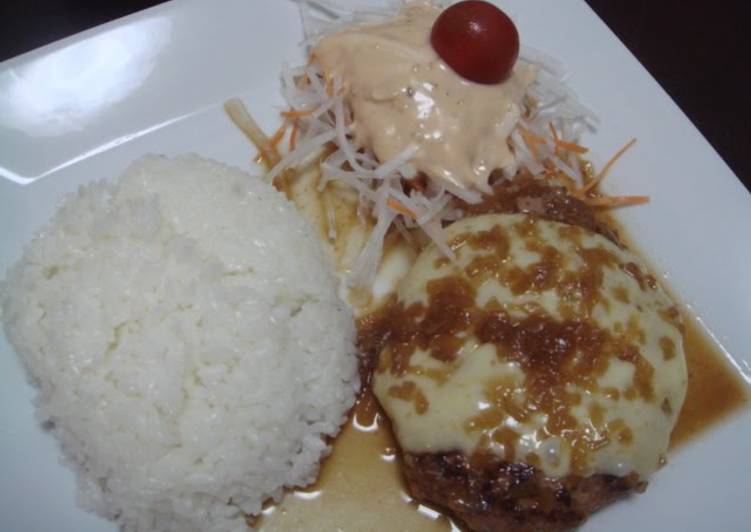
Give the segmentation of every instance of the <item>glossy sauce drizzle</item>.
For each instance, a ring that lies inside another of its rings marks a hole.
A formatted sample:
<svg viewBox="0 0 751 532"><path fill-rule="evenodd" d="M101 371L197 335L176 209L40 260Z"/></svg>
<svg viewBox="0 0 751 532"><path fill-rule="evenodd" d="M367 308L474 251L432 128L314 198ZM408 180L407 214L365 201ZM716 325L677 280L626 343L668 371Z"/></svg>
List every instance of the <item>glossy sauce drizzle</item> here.
<svg viewBox="0 0 751 532"><path fill-rule="evenodd" d="M680 415L671 435L670 450L673 451L729 417L734 413L751 404L751 388L731 365L717 346L707 335L698 322L697 318L684 309L682 313L684 350L688 372L688 383L687 394ZM615 229L623 242L633 249L639 250L618 220L609 215L601 215L597 217L605 225ZM674 301L681 301L664 285ZM643 258L648 258L642 253L637 253Z"/></svg>
<svg viewBox="0 0 751 532"><path fill-rule="evenodd" d="M268 506L258 524L261 530L272 531L307 530L311 531L326 530L362 531L367 530L439 531L458 530L457 526L444 516L432 509L414 502L407 494L401 477L399 460L389 425L370 392L366 390L354 409L350 420L334 444L333 452L323 463L319 480L307 489L290 491L281 504ZM748 403L749 397L747 387L713 344L704 334L691 316L685 315L684 345L689 371L688 395L671 440L673 450L725 419ZM372 333L366 324L360 331L361 335Z"/></svg>
<svg viewBox="0 0 751 532"><path fill-rule="evenodd" d="M414 502L407 493L401 477L399 459L388 422L370 392L366 390L355 407L350 420L336 440L331 454L324 460L318 481L307 489L289 490L281 504L267 506L262 516L255 523L259 530L268 531L362 531L378 530L421 531L445 531L458 529L447 517L432 509Z"/></svg>
<svg viewBox="0 0 751 532"><path fill-rule="evenodd" d="M460 530L451 520L430 508L416 503L407 494L401 474L398 453L388 422L367 387L342 431L335 441L331 455L323 461L318 481L306 489L289 490L281 504L269 504L263 514L252 522L260 531L307 531L330 530L357 531L373 530L438 531ZM688 393L680 416L671 439L671 449L676 448L714 426L748 404L750 391L712 342L705 335L693 317L686 314L684 318L684 347L689 373ZM333 220L340 236L335 243L334 256L342 263L344 250L339 248L349 231L359 231L354 203L348 207L328 188L321 194L310 194L317 182L317 178L312 181L299 180L288 193L309 218L316 221L326 240L331 231L331 219L324 214L324 204L334 196L338 202L339 210ZM609 219L592 218L591 214L557 194L548 194L545 199L547 211L555 213L552 219L584 226L613 238L618 224ZM500 195L486 205L478 206L476 214L483 212L513 212L518 210L515 195L529 194L537 186L531 181L514 190ZM378 332L373 329L379 321L376 311L359 322L360 343L366 343Z"/></svg>
<svg viewBox="0 0 751 532"><path fill-rule="evenodd" d="M691 315L684 314L684 348L688 370L688 386L687 395L680 416L671 436L671 449L675 449L713 426L741 408L749 404L749 389L737 373L724 358L720 351L704 333Z"/></svg>

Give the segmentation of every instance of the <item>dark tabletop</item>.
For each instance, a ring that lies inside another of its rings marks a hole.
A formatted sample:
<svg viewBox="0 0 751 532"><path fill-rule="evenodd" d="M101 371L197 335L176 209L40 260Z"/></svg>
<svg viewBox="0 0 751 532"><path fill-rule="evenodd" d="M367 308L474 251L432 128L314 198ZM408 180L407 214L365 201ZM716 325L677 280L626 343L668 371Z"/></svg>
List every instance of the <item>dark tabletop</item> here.
<svg viewBox="0 0 751 532"><path fill-rule="evenodd" d="M589 4L653 75L699 129L747 187L751 191L751 114L749 107L751 61L743 38L751 17L751 3L744 0L720 0L713 2L693 0L586 0ZM159 0L0 0L0 61L91 27L159 3Z"/></svg>

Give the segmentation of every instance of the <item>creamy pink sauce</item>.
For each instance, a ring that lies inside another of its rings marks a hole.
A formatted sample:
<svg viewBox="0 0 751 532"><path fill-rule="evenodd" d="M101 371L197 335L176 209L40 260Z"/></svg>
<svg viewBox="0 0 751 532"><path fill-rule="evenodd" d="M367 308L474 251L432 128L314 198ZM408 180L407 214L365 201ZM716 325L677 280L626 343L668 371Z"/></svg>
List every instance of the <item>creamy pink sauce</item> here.
<svg viewBox="0 0 751 532"><path fill-rule="evenodd" d="M369 147L382 163L390 160L411 147L416 151L409 161L416 170L456 188L486 190L489 173L496 168L511 168L514 161L508 146L508 137L520 116L524 94L537 75L534 67L517 63L510 77L499 85L483 85L464 80L441 60L430 44L430 31L441 10L427 3L414 3L404 6L395 18L381 24L358 25L322 38L313 50L327 78L340 77L353 113L355 140L360 147Z"/></svg>

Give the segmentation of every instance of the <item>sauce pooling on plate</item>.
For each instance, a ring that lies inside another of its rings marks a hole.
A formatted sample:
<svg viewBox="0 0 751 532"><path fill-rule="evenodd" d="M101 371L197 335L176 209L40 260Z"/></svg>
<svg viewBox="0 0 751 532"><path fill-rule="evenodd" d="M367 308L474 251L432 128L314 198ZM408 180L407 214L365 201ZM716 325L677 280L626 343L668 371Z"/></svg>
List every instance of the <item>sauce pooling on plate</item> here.
<svg viewBox="0 0 751 532"><path fill-rule="evenodd" d="M458 530L448 518L428 507L418 504L408 496L400 471L399 458L387 419L376 405L377 415L373 415L374 399L367 388L353 413L349 425L334 443L334 450L324 463L319 481L310 487L289 493L281 504L268 507L259 523L261 530L318 530L352 523L366 528L377 520L385 527L430 531ZM748 404L748 392L743 383L690 315L683 315L684 347L688 369L688 390L685 403L671 437L671 449L681 445L700 435ZM291 193L295 201L308 215L325 240L332 229L341 235L349 235L358 229L367 230L356 215L356 196L343 195L341 189L329 187L320 192L316 186L316 176L311 174L294 183ZM372 355L380 349L379 341L386 317L385 309L375 310L370 300L359 312L358 334L361 350ZM556 204L563 219L575 219L579 225L591 225L592 230L601 229L600 220L590 220L568 204ZM414 256L411 244L399 239L389 245L383 263L392 264L397 257ZM515 202L506 200L515 196L500 189L494 204L479 208L479 212L497 211L510 212ZM337 240L332 251L340 270L353 259L346 254L344 242ZM329 219L319 205L334 201L340 208L335 219ZM628 241L627 235L620 229L620 239ZM604 220L610 227L613 220Z"/></svg>
<svg viewBox="0 0 751 532"><path fill-rule="evenodd" d="M515 161L508 147L508 138L521 114L524 94L536 75L534 67L518 63L508 78L502 84L484 85L462 79L440 59L430 43L431 29L441 10L427 3L407 4L396 17L383 24L358 25L322 38L312 51L328 79L339 78L354 116L354 131L357 144L370 147L380 161L384 162L413 151L409 161L415 169L455 187L486 189L489 175L494 169L507 168Z"/></svg>
<svg viewBox="0 0 751 532"><path fill-rule="evenodd" d="M366 529L377 521L380 528L433 532L459 530L449 519L432 509L414 502L407 494L399 470L400 465L390 427L369 391L365 390L352 415L350 423L336 440L333 451L323 464L319 480L308 488L291 491L280 504L268 506L258 523L259 529L268 532L295 530L306 531L330 530L352 523ZM685 317L685 349L689 372L688 394L671 442L671 448L686 443L748 403L748 394L740 380L691 318ZM378 319L368 319L360 321L360 338L374 337L372 327L378 327ZM701 376L706 365L713 368L710 380ZM691 403L713 406L700 411L690 407Z"/></svg>

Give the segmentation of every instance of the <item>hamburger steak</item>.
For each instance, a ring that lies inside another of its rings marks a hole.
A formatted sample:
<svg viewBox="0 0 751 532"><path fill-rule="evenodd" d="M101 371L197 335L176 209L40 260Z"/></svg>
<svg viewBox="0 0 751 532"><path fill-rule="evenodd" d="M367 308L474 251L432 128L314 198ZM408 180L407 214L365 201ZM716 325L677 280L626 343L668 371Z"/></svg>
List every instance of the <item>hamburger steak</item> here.
<svg viewBox="0 0 751 532"><path fill-rule="evenodd" d="M391 304L361 330L360 345L374 355L373 390L389 418L402 453L404 478L414 499L449 511L472 530L556 531L574 528L593 512L630 493L644 491L649 475L664 463L669 437L685 397L687 379L679 313L637 256L621 246L615 231L595 218L590 209L561 189L530 180L497 186L498 193L478 206L466 206L467 217L445 228L454 259L445 258L432 244L422 251Z"/></svg>

